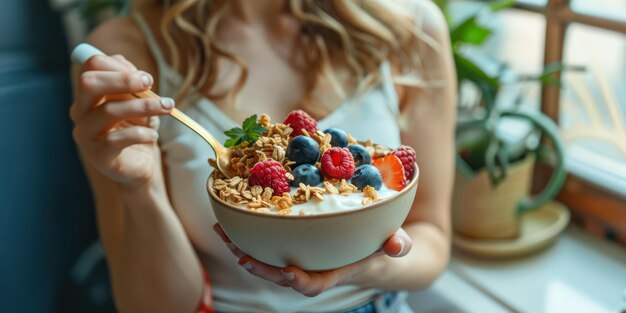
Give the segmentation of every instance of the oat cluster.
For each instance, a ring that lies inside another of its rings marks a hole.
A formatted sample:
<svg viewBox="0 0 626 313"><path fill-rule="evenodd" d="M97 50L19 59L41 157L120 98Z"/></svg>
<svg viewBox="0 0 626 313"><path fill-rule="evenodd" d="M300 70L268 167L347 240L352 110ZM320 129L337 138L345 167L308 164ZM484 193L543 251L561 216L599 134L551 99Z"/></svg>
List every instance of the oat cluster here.
<svg viewBox="0 0 626 313"><path fill-rule="evenodd" d="M369 204L378 200L377 192L374 188L370 186L365 186L367 187L363 188L364 198L362 201L362 204L365 205Z"/></svg>
<svg viewBox="0 0 626 313"><path fill-rule="evenodd" d="M349 143L350 145L352 140L361 145L371 154L372 158L376 158L383 157L393 152L391 149L383 145L375 144L371 139L366 141L358 141L354 140L351 135L348 135Z"/></svg>

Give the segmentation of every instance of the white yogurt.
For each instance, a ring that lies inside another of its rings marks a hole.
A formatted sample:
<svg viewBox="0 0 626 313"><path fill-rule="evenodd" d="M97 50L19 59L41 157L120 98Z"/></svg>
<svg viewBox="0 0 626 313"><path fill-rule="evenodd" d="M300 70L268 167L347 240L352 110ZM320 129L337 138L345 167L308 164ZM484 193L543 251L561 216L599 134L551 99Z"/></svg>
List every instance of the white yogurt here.
<svg viewBox="0 0 626 313"><path fill-rule="evenodd" d="M359 208L363 207L363 203L364 195L362 191L356 191L347 196L336 194L323 193L324 200L320 201L313 197L307 202L299 204L295 204L291 209L291 215L300 215L302 211L304 215L314 215L341 211ZM392 196L398 193L397 191L389 189L383 184L380 190L377 191L378 202L379 201ZM291 187L290 194L293 195L298 188ZM247 209L245 204L239 207Z"/></svg>
<svg viewBox="0 0 626 313"><path fill-rule="evenodd" d="M315 199L309 201L301 204L297 204L292 207L292 215L299 215L301 210L306 215L313 215L336 212L341 211L359 208L363 206L362 202L364 198L363 192L357 191L347 196L343 196L338 194L332 194L324 193L324 200L320 201ZM398 193L397 191L389 189L383 184L380 190L377 191L378 201L392 196ZM297 188L292 188L291 192L292 196Z"/></svg>

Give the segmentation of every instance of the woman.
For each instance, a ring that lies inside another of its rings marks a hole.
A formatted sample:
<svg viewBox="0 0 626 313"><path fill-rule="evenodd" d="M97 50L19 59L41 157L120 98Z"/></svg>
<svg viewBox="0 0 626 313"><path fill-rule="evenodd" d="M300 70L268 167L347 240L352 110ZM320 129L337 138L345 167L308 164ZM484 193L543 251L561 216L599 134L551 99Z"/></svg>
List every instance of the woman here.
<svg viewBox="0 0 626 313"><path fill-rule="evenodd" d="M136 3L133 15L109 21L90 34L88 41L112 57L96 56L74 71L75 101L69 113L75 123L74 135L95 195L100 235L107 256L116 304L121 312L195 312L205 305L209 285L203 282L203 267L209 274L216 311L229 312L343 312L374 305L409 310L401 294L382 291L417 290L428 287L445 268L449 257L449 212L453 167L455 79L445 21L435 6L427 0L395 1L342 1L282 0L245 1L193 0L146 0ZM420 174L420 188L405 224L383 246L384 255L375 255L340 269L319 273L303 271L295 267L275 268L243 255L220 231L211 212L204 185L209 169L205 160L212 155L208 146L182 125L165 116L175 104L174 100L132 99L126 95L149 88L176 99L176 105L214 134L220 134L253 113L265 113L280 120L295 108L305 109L319 120L320 128L339 127L359 137L395 147L402 143L416 148ZM360 114L347 116L334 109L347 105Z"/></svg>

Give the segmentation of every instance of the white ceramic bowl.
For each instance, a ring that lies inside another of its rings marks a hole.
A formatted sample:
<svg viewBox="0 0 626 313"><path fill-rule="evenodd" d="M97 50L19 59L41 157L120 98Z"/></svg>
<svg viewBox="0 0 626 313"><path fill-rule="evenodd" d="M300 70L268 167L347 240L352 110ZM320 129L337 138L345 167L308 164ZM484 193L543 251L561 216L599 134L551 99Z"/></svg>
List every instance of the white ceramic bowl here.
<svg viewBox="0 0 626 313"><path fill-rule="evenodd" d="M407 187L393 196L357 209L315 215L295 216L285 216L257 213L237 207L222 200L211 189L212 180L211 176L206 183L215 216L226 234L243 252L264 263L279 267L294 265L306 270L325 270L337 268L360 260L374 253L404 222L412 205L418 185L419 170L416 165L415 175Z"/></svg>

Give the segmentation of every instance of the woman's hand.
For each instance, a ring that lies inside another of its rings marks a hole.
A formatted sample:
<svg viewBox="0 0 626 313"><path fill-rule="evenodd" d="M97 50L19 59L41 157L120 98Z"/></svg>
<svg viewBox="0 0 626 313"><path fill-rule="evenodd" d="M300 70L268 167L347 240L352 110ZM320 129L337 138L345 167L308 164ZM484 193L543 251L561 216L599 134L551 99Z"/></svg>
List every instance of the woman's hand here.
<svg viewBox="0 0 626 313"><path fill-rule="evenodd" d="M168 114L174 106L174 101L168 98L156 99L136 99L130 94L150 89L154 81L149 74L138 70L133 64L119 56L94 56L83 65L78 76L75 101L70 110L70 116L75 124L73 136L83 156L97 171L118 184L128 187L136 186L150 181L161 169L159 148L156 143L158 136L157 129L159 121L156 116Z"/></svg>
<svg viewBox="0 0 626 313"><path fill-rule="evenodd" d="M288 287L306 296L312 297L318 295L324 291L336 286L350 284L352 279L360 274L374 258L386 255L392 257L401 257L405 255L410 251L412 244L411 239L403 229L400 229L386 241L380 249L370 256L364 259L337 269L316 272L310 271L305 271L294 266L288 266L284 268L276 267L262 263L243 253L228 237L224 232L219 224L215 224L214 229L226 244L231 251L239 260L239 264L250 273L254 275L277 284L284 287Z"/></svg>

